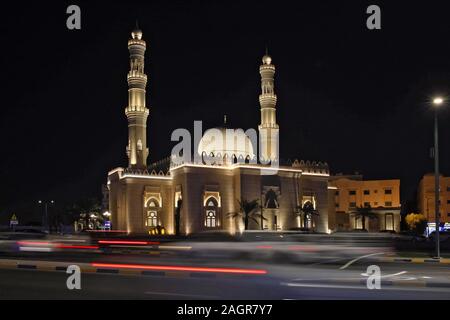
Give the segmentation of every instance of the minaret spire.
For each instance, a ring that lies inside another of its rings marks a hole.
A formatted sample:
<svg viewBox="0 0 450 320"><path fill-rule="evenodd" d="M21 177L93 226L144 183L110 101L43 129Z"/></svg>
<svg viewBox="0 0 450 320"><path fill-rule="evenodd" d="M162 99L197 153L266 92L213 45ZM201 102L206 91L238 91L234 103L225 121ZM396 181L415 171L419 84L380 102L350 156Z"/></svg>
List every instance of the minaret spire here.
<svg viewBox="0 0 450 320"><path fill-rule="evenodd" d="M128 137L127 153L129 160L129 168L145 169L147 165L148 150L147 145L146 128L147 118L149 114L149 110L146 106L146 91L147 77L144 71L144 57L146 49L146 43L142 38L142 32L138 27L136 19L136 27L131 33L131 39L128 40L128 47L130 55L130 69L127 76L127 80L129 89L129 94L128 105L125 110L128 121L129 134Z"/></svg>
<svg viewBox="0 0 450 320"><path fill-rule="evenodd" d="M261 115L261 122L259 126L260 139L259 148L260 161L266 163L278 161L279 157L279 145L278 141L279 133L279 127L276 121L276 107L277 97L274 88L274 83L275 67L272 63L272 59L268 52L267 45L266 48L266 53L262 59L262 65L260 66L261 84L261 93L259 96Z"/></svg>

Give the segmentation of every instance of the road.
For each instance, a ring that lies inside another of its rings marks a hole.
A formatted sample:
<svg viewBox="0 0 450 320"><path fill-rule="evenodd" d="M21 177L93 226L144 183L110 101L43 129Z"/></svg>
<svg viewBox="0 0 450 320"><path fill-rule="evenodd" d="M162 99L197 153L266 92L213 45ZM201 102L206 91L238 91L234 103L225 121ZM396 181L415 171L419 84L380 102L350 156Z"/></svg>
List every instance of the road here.
<svg viewBox="0 0 450 320"><path fill-rule="evenodd" d="M435 280L439 284L450 281L449 271L447 266L428 266L398 263L380 265L383 279L396 283L382 284L381 289L368 290L364 282L365 276L361 275L367 269L368 263L356 263L342 271L337 265L312 265L284 266L267 264L245 265L249 267L267 270L267 275L225 275L178 272L162 275L137 275L93 273L82 273L81 282L81 290L68 290L66 286L67 274L63 271L53 271L0 269L0 299L7 299L205 299L212 300L243 299L274 299L278 300L285 299L303 300L308 299L450 299L450 288L424 287L425 281ZM153 264L158 262L152 259Z"/></svg>
<svg viewBox="0 0 450 320"><path fill-rule="evenodd" d="M83 243L82 247L79 242L61 244L61 238L54 242L40 241L35 242L25 241L12 246L13 250L0 254L0 299L157 299L176 300L180 299L233 300L240 299L263 300L352 299L450 299L450 263L411 263L386 261L381 258L392 254L388 247L343 245L339 246L328 243L283 242L277 241L234 243L223 242L209 243L182 242L156 245L114 243L107 251L99 251L96 243ZM80 265L81 271L81 290L69 290L65 284L69 275L64 271L69 264ZM371 265L379 266L381 273L381 288L369 290L367 286L367 268Z"/></svg>

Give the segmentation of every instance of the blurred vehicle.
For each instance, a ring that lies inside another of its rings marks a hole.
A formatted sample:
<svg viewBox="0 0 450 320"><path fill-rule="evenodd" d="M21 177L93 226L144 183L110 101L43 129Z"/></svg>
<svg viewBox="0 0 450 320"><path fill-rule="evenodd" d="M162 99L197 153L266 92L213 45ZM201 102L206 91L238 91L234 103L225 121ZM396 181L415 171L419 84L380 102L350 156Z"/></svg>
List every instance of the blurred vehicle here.
<svg viewBox="0 0 450 320"><path fill-rule="evenodd" d="M395 234L398 233L394 230L381 230L378 232L383 233Z"/></svg>
<svg viewBox="0 0 450 320"><path fill-rule="evenodd" d="M450 237L450 231L440 231L439 234L439 241L442 242L447 241ZM435 232L437 231L434 231L430 233L429 238L431 241L435 241Z"/></svg>
<svg viewBox="0 0 450 320"><path fill-rule="evenodd" d="M44 232L39 230L33 229L23 229L23 230L12 232L1 232L0 235L0 240L12 240L31 239L36 239L45 238L48 234Z"/></svg>
<svg viewBox="0 0 450 320"><path fill-rule="evenodd" d="M402 231L394 236L394 239L398 241L409 241L414 243L419 242L423 242L427 240L426 236L422 234L418 234L413 231L407 230L409 231Z"/></svg>

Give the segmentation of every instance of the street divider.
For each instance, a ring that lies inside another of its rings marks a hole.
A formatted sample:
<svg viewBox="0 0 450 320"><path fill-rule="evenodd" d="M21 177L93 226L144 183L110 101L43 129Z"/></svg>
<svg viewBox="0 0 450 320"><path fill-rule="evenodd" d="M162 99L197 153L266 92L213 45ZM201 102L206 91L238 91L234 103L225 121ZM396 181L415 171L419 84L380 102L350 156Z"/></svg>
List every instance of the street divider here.
<svg viewBox="0 0 450 320"><path fill-rule="evenodd" d="M218 276L254 276L265 275L269 272L261 269L249 269L225 267L207 267L168 265L138 265L132 264L100 263L101 262L87 263L63 262L23 260L0 259L0 269L19 269L28 270L65 272L70 265L77 265L80 269L82 273L92 273L115 274L127 275L148 276L186 277L203 278L214 278Z"/></svg>
<svg viewBox="0 0 450 320"><path fill-rule="evenodd" d="M450 259L446 258L437 259L427 258L410 258L404 257L406 258L400 257L382 257L378 259L378 260L382 262L396 262L415 263L419 263L440 264L450 264Z"/></svg>

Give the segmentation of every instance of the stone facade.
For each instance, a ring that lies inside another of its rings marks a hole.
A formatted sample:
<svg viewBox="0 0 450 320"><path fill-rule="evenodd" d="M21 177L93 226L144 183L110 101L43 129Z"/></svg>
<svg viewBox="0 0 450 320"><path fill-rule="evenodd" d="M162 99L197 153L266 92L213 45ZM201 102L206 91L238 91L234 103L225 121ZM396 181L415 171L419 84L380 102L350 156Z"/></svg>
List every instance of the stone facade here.
<svg viewBox="0 0 450 320"><path fill-rule="evenodd" d="M147 76L144 71L146 44L142 37L142 30L132 31L128 46L130 53L130 68L127 78L129 89L128 105L125 109L129 130L128 144L126 149L129 160L128 167L115 169L108 173L109 207L113 229L136 233L147 233L161 225L168 233L175 233L177 225L181 233L187 234L205 231L225 231L233 233L243 230L242 218L231 217L231 213L239 212L241 200L258 201L264 219L257 221L250 220L248 229L286 230L304 227L320 232L328 232L328 205L329 199L328 182L329 172L327 163L297 162L280 165L279 154L279 127L276 120L275 66L267 53L263 56L260 68L261 82L261 93L259 97L261 116L258 135L259 144L241 130L237 136L226 136L227 128L214 128L206 131L199 145L194 148L201 160L175 162L171 160L148 166L147 161L148 154L146 129L149 110L146 106L146 94ZM205 156L225 160L212 163L203 160ZM314 214L300 211L306 204L313 208ZM216 138L214 134L221 133L226 139L214 144Z"/></svg>
<svg viewBox="0 0 450 320"><path fill-rule="evenodd" d="M312 217L313 223L309 226L318 232L328 232L328 172L325 168L309 173L295 167L281 167L276 175L262 175L258 166L240 164L224 167L193 165L186 164L171 169L168 175L149 174L142 172L138 173L121 168L111 171L108 177L108 183L110 190L110 209L112 216L113 229L136 233L148 233L155 225L163 226L169 234L175 233L175 215L178 199L182 199L180 214L180 231L185 234L204 231L215 231L220 230L234 233L244 230L241 217L233 218L230 213L239 211L238 199L259 200L264 218L262 229L269 230L287 230L300 228L303 224L298 208L307 201L313 201L319 215ZM256 230L261 229L261 224L250 220L249 229ZM152 213L156 213L156 220L154 224L148 222ZM154 205L150 206L151 201Z"/></svg>

